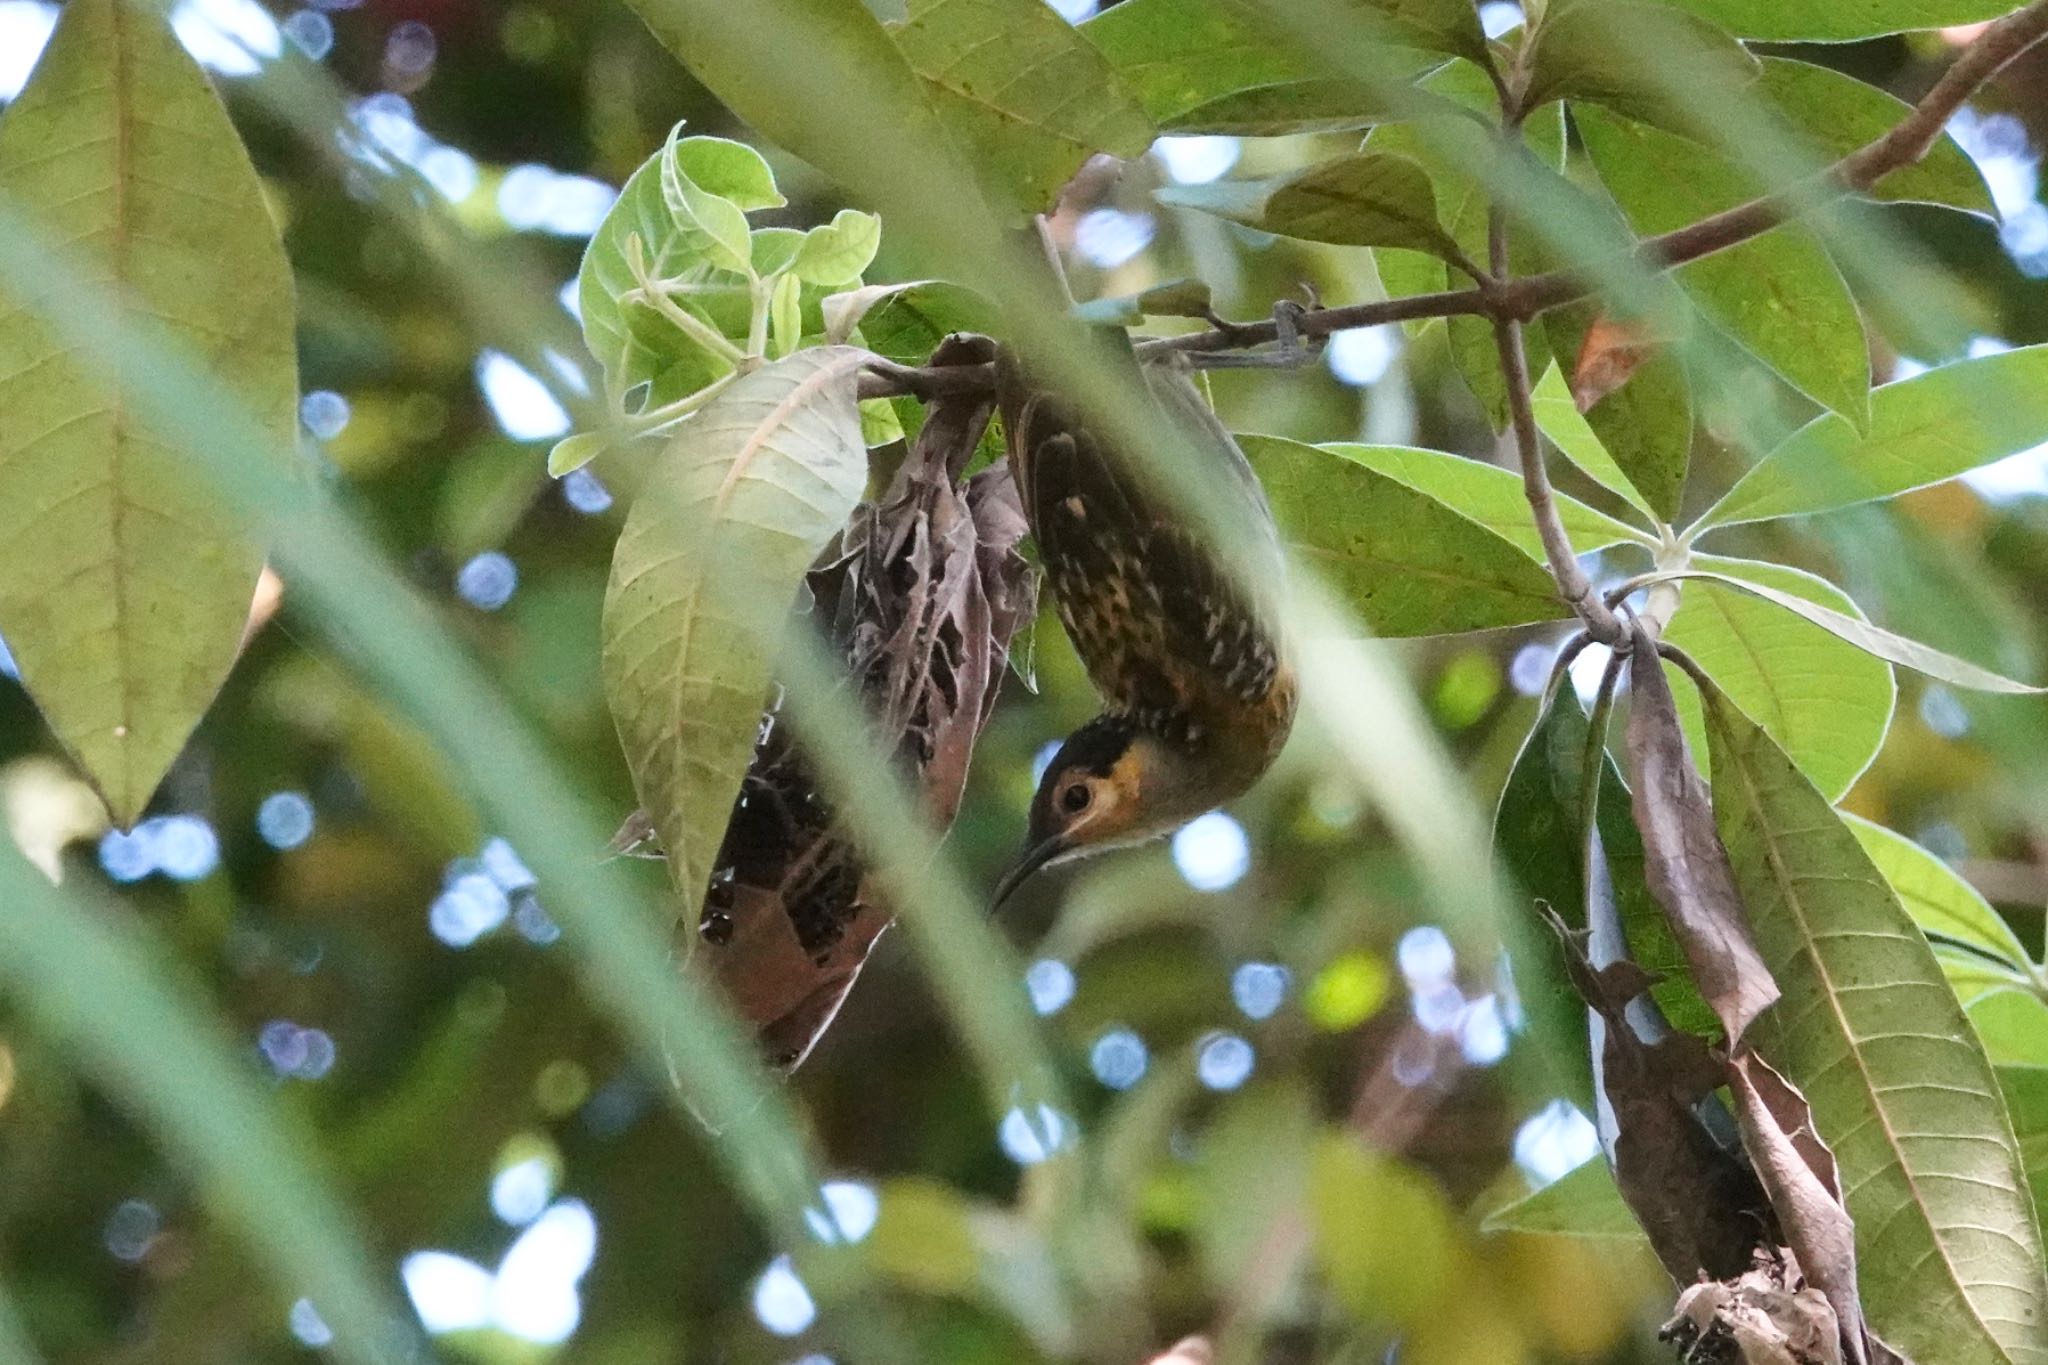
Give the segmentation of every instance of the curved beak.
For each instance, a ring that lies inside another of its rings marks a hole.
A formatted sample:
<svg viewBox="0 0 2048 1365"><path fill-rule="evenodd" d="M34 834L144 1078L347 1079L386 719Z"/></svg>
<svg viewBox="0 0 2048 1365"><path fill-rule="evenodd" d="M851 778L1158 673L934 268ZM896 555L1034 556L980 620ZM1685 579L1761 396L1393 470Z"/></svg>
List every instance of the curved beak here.
<svg viewBox="0 0 2048 1365"><path fill-rule="evenodd" d="M991 899L989 913L994 914L1029 877L1064 851L1063 841L1056 836L1044 840L1027 850L1002 876Z"/></svg>

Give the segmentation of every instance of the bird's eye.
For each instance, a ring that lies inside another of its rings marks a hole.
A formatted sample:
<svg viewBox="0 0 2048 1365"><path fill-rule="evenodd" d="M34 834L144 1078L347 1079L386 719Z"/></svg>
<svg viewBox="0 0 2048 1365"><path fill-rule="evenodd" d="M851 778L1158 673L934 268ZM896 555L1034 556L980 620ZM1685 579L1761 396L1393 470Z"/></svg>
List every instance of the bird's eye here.
<svg viewBox="0 0 2048 1365"><path fill-rule="evenodd" d="M1061 795L1061 802L1063 809L1070 813L1077 813L1083 810L1089 805L1092 793L1086 784L1076 783L1066 788Z"/></svg>

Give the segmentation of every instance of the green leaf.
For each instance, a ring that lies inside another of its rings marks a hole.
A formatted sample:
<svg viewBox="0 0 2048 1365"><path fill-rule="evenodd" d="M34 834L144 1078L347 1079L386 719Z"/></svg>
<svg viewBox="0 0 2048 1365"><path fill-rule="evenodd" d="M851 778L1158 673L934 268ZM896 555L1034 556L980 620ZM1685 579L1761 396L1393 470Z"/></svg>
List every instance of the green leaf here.
<svg viewBox="0 0 2048 1365"><path fill-rule="evenodd" d="M687 907L699 902L752 750L782 622L761 620L758 602L792 601L813 559L844 524L864 487L867 469L855 392L862 352L843 346L807 349L743 376L679 429L629 515L616 549L603 617L603 665L608 699L640 800L668 853L672 878Z"/></svg>
<svg viewBox="0 0 2048 1365"><path fill-rule="evenodd" d="M392 1296L388 1268L376 1267L330 1175L307 1156L319 1146L301 1126L286 1122L285 1107L246 1062L247 1040L231 1041L171 970L180 955L170 942L143 931L142 917L56 891L6 840L0 843L0 979L18 1027L63 1047L104 1091L153 1133L215 1214L268 1263L276 1302L309 1295L334 1330L334 1354L358 1365L427 1358L411 1317ZM96 7L100 0L75 0L67 16Z"/></svg>
<svg viewBox="0 0 2048 1365"><path fill-rule="evenodd" d="M2012 1117L2036 1211L2037 1220L2048 1227L2048 1066L2014 1066L1997 1066L1996 1074Z"/></svg>
<svg viewBox="0 0 2048 1365"><path fill-rule="evenodd" d="M825 329L825 336L828 344L844 344L850 340L869 312L894 296L940 283L932 280L921 280L867 285L852 290L831 294L821 301L821 314Z"/></svg>
<svg viewBox="0 0 2048 1365"><path fill-rule="evenodd" d="M1908 31L1967 24L2001 17L2015 8L2012 0L1672 0L1677 5L1703 17L1744 38L1775 41L1847 41Z"/></svg>
<svg viewBox="0 0 2048 1365"><path fill-rule="evenodd" d="M1839 273L1809 229L1788 223L1742 245L1682 266L1675 276L1708 317L1793 386L1859 426L1868 423L1869 361L1860 317ZM1575 106L1574 117L1596 169L1638 233L1652 235L1681 227L1753 197L1748 176L1694 141L1585 106Z"/></svg>
<svg viewBox="0 0 2048 1365"><path fill-rule="evenodd" d="M1016 4L1005 0L909 0L906 21L887 30L926 86L928 99L970 160L1007 202L1029 213L1048 209L1060 190L1091 154L1139 157L1156 134L1150 118L1099 51L1047 4Z"/></svg>
<svg viewBox="0 0 2048 1365"><path fill-rule="evenodd" d="M1747 473L1698 522L1704 528L1826 511L1887 497L1942 481L2048 441L2048 344L1962 360L1873 391L1869 429L1861 433L1837 415L1825 414L1794 433Z"/></svg>
<svg viewBox="0 0 2048 1365"><path fill-rule="evenodd" d="M1240 441L1271 502L1288 547L1322 573L1369 629L1383 636L1431 635L1557 619L1564 612L1548 574L1514 544L1429 496L1357 462L1308 445L1272 436L1245 436Z"/></svg>
<svg viewBox="0 0 2048 1365"><path fill-rule="evenodd" d="M609 449L610 441L604 432L576 433L559 441L550 449L546 471L552 477L559 478L589 463Z"/></svg>
<svg viewBox="0 0 2048 1365"><path fill-rule="evenodd" d="M1845 821L1920 928L1932 938L1966 946L2024 973L2031 971L2032 963L2012 929L1975 888L1937 856L1901 834L1846 812Z"/></svg>
<svg viewBox="0 0 2048 1365"><path fill-rule="evenodd" d="M687 247L699 252L720 269L744 275L752 265L752 235L744 213L737 204L695 184L678 150L680 124L672 128L660 159L660 178L663 200Z"/></svg>
<svg viewBox="0 0 2048 1365"><path fill-rule="evenodd" d="M802 282L796 274L785 274L776 280L770 302L771 338L775 357L787 356L795 350L801 339L801 292Z"/></svg>
<svg viewBox="0 0 2048 1365"><path fill-rule="evenodd" d="M1971 1024L1994 1064L2048 1065L2048 1003L2040 995L2002 989L1975 999L1966 1009Z"/></svg>
<svg viewBox="0 0 2048 1365"><path fill-rule="evenodd" d="M1311 1232L1316 1259L1332 1294L1361 1321L1411 1328L1439 1310L1446 1295L1457 1287L1466 1248L1442 1191L1426 1175L1395 1157L1367 1149L1352 1135L1332 1132L1315 1145L1309 1181Z"/></svg>
<svg viewBox="0 0 2048 1365"><path fill-rule="evenodd" d="M678 227L664 202L660 152L633 172L586 248L579 274L578 295L580 320L586 345L605 370L607 396L614 407L622 407L626 394L640 384L649 386L645 406L653 407L685 397L730 371L730 364L709 352L644 303L620 304L620 296L638 287L629 263L630 239L638 238L648 271L658 277L713 274L714 268ZM716 330L725 331L687 300L680 304ZM744 282L726 272L715 272L731 280L744 309ZM756 234L749 250L760 252L768 230ZM735 319L741 336L745 331L744 319ZM766 249L775 251L773 237Z"/></svg>
<svg viewBox="0 0 2048 1365"><path fill-rule="evenodd" d="M1154 193L1159 202L1203 211L1276 235L1340 245L1402 247L1463 260L1463 251L1438 222L1437 209L1429 177L1416 162L1384 153L1364 152L1348 154L1270 179L1165 187Z"/></svg>
<svg viewBox="0 0 2048 1365"><path fill-rule="evenodd" d="M1896 700L1896 684L1889 665L1819 625L1738 587L1712 581L1689 583L1665 637L1708 671L1731 701L1765 729L1830 800L1843 796L1874 758L1888 730ZM1846 620L1863 621L1855 603L1836 586L1806 571L1761 561L1711 560L1726 584L1761 585L1793 601L1839 613ZM1667 664L1683 725L1696 753L1702 751L1706 732L1696 696L1676 666Z"/></svg>
<svg viewBox="0 0 2048 1365"><path fill-rule="evenodd" d="M1433 498L1521 548L1534 562L1545 563L1545 552L1533 522L1519 474L1497 465L1436 450L1411 447L1329 443L1316 447L1365 466ZM1555 495L1561 520L1577 551L1586 552L1620 543L1655 544L1650 535L1564 494Z"/></svg>
<svg viewBox="0 0 2048 1365"><path fill-rule="evenodd" d="M1793 135L1804 140L1815 160L1830 163L1879 138L1907 117L1911 107L1887 92L1836 70L1786 58L1766 57L1756 92L1774 106ZM1950 135L1941 134L1923 159L1884 177L1870 193L1879 200L1944 205L1994 218L1997 212L1990 191L1976 165Z"/></svg>
<svg viewBox="0 0 2048 1365"><path fill-rule="evenodd" d="M1291 40L1273 36L1255 5L1241 0L1125 0L1082 25L1081 33L1094 43L1161 132L1270 135L1359 128L1375 121L1385 113L1385 99L1364 82L1336 78Z"/></svg>
<svg viewBox="0 0 2048 1365"><path fill-rule="evenodd" d="M770 166L757 150L747 144L723 138L701 135L675 140L672 132L673 152L683 173L698 188L731 202L745 212L785 207L787 199L779 192Z"/></svg>
<svg viewBox="0 0 2048 1365"><path fill-rule="evenodd" d="M1600 399L1583 415L1591 429L1665 522L1675 521L1681 506L1690 459L1694 431L1691 386L1684 366L1673 351L1661 348L1642 362L1620 387Z"/></svg>
<svg viewBox="0 0 2048 1365"><path fill-rule="evenodd" d="M1516 1232L1644 1242L1643 1231L1621 1196L1605 1159L1594 1157L1561 1178L1487 1215L1480 1226L1483 1233Z"/></svg>
<svg viewBox="0 0 2048 1365"><path fill-rule="evenodd" d="M1739 577L1710 571L1685 571L1667 577L1711 580L1734 586L1793 612L1880 659L1899 664L1956 686L1993 693L2033 695L2048 691L2004 677L1910 639L1886 631L1860 619L1773 586L1752 562ZM1702 562L1739 563L1743 561L1714 561L1702 556Z"/></svg>
<svg viewBox="0 0 2048 1365"><path fill-rule="evenodd" d="M1553 0L1529 40L1534 44L1525 96L1529 107L1555 100L1589 101L1638 119L1688 131L1700 122L1693 112L1723 99L1743 98L1758 69L1757 60L1720 28L1655 0Z"/></svg>
<svg viewBox="0 0 2048 1365"><path fill-rule="evenodd" d="M1587 423L1559 369L1554 365L1545 372L1533 391L1533 406L1539 428L1581 472L1624 499L1648 517L1659 518L1655 510Z"/></svg>
<svg viewBox="0 0 2048 1365"><path fill-rule="evenodd" d="M1131 295L1094 299L1073 308L1074 316L1097 325L1136 326L1147 316L1170 316L1208 319L1214 315L1210 287L1202 281L1182 278L1163 282Z"/></svg>
<svg viewBox="0 0 2048 1365"><path fill-rule="evenodd" d="M838 287L858 282L880 247L881 222L876 216L851 209L841 209L831 223L810 229L791 263L791 271L804 282L825 287Z"/></svg>
<svg viewBox="0 0 2048 1365"><path fill-rule="evenodd" d="M264 555L226 504L191 479L183 447L138 413L104 356L76 347L49 318L74 304L41 294L0 292L0 625L32 699L123 826L139 816L235 661ZM298 402L292 278L275 223L247 154L207 78L155 11L109 0L69 4L29 83L0 119L0 182L8 202L41 237L66 243L79 267L118 296L119 321L181 346L263 426L271 459L291 460Z"/></svg>
<svg viewBox="0 0 2048 1365"><path fill-rule="evenodd" d="M1808 1096L1820 1135L1832 1144L1853 1218L1864 1299L1873 1330L1912 1356L1956 1365L2048 1360L2048 1291L2040 1232L2024 1187L2020 1156L1997 1084L1927 943L1848 827L1772 739L1723 698L1708 702L1715 813L1759 942L1784 995L1750 1030L1758 1050Z"/></svg>
<svg viewBox="0 0 2048 1365"><path fill-rule="evenodd" d="M866 345L877 354L903 364L922 364L945 337L956 332L987 332L996 324L995 310L985 298L964 286L942 281L924 281L891 288L864 314L859 325Z"/></svg>

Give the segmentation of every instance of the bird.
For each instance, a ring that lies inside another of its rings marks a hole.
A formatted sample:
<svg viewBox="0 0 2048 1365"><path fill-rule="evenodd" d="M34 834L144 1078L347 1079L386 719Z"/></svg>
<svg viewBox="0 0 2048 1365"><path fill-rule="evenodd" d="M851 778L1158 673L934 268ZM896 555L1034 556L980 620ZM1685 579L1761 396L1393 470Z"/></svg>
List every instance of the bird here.
<svg viewBox="0 0 2048 1365"><path fill-rule="evenodd" d="M1032 381L1010 347L998 354L996 379L1009 461L1058 616L1105 707L1065 739L1042 775L1029 810L1025 847L995 889L993 910L1038 870L1075 858L1160 837L1246 792L1272 764L1293 725L1298 683L1282 640L1197 530L1143 482L1114 444L1091 427L1076 405ZM1249 566L1276 588L1284 579L1284 554L1268 501L1243 452L1191 381L1185 359L1176 353L1140 362L1120 329L1105 350L1147 397L1142 419L1178 434L1177 448L1201 464L1188 472L1230 503L1254 550Z"/></svg>

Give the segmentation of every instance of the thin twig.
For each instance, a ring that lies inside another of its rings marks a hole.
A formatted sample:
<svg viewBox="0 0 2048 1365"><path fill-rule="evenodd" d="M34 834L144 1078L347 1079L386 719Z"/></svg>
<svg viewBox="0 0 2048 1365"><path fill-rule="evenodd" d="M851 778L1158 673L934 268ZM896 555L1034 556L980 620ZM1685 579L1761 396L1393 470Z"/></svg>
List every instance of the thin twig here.
<svg viewBox="0 0 2048 1365"><path fill-rule="evenodd" d="M1560 515L1549 478L1536 419L1522 321L1500 316L1493 324L1506 389L1525 496L1560 595L1595 640L1613 647L1626 637L1626 628L1602 599L1579 562ZM1489 257L1496 280L1505 277L1509 261L1506 215L1497 203L1491 211L1489 227ZM1517 137L1511 129L1505 136Z"/></svg>

